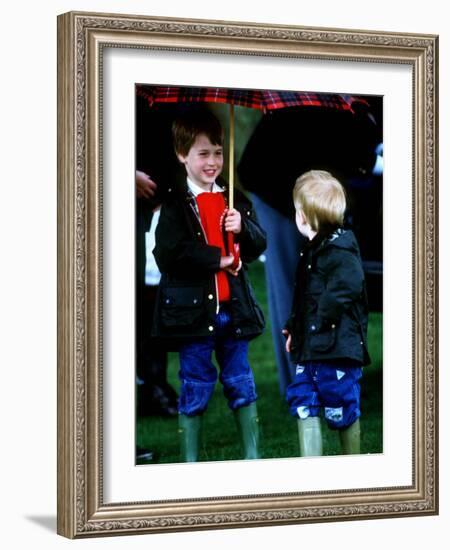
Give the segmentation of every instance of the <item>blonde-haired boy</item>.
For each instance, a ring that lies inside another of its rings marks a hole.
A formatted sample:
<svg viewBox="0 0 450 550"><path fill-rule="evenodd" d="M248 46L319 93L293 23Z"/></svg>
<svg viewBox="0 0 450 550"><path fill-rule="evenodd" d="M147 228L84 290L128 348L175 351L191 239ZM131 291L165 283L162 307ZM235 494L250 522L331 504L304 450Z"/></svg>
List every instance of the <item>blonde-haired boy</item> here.
<svg viewBox="0 0 450 550"><path fill-rule="evenodd" d="M316 456L322 454L322 439L319 414L322 409L329 428L339 430L343 454L356 454L360 452L360 391L359 380L362 375L362 366L370 362L367 347L367 333L368 311L364 277L358 245L353 232L342 227L346 205L345 191L340 183L329 172L313 170L304 174L297 179L293 192L297 226L301 234L309 239L301 254L297 270L292 312L283 332L287 338L285 346L296 366L296 373L293 381L287 389L287 398L291 413L298 421L301 456Z"/></svg>

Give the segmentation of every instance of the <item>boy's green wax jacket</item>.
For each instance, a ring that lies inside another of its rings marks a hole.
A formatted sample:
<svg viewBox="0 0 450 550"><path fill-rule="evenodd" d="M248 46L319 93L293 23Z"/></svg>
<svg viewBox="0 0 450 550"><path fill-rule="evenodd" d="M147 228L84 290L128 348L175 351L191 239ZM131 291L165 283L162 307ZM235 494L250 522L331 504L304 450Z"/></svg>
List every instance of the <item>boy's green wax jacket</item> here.
<svg viewBox="0 0 450 550"><path fill-rule="evenodd" d="M180 182L171 188L165 201L162 206L160 218L156 232L156 245L153 252L162 276L158 291L152 330L152 337L164 340L168 349L177 349L180 344L202 337L215 335L214 320L218 310L216 274L219 270L221 253L220 248L208 244L199 217L195 199L188 189L186 182ZM229 305L232 321L232 330L236 338L252 338L260 334L264 327L264 318L261 310L255 299L247 274L247 264L257 259L266 248L266 238L265 233L256 220L251 202L240 190L235 190L235 208L241 213L242 229L237 238L240 248L242 267L237 276L228 276L230 286L231 298ZM226 186L222 185L226 195Z"/></svg>
<svg viewBox="0 0 450 550"><path fill-rule="evenodd" d="M323 361L339 359L350 359L362 364L370 363L367 344L368 309L365 282L358 244L352 230L337 229L327 235L319 234L307 244L301 253L296 276L292 313L285 327L292 336L291 357L296 364L304 361Z"/></svg>

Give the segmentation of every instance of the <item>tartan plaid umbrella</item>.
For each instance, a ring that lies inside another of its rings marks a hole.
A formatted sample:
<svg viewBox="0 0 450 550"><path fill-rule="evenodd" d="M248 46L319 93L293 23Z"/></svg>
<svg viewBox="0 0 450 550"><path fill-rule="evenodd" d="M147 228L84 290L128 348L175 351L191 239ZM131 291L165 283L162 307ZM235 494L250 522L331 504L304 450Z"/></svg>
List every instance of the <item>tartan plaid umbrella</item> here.
<svg viewBox="0 0 450 550"><path fill-rule="evenodd" d="M353 112L352 104L357 103L368 105L364 99L350 95L290 91L254 90L223 88L137 85L136 90L138 95L146 99L150 107L156 103L224 103L230 105L230 150L229 173L229 187L230 191L229 204L233 207L234 165L234 105L262 110L263 112L292 107L319 107L331 110L346 111Z"/></svg>
<svg viewBox="0 0 450 550"><path fill-rule="evenodd" d="M354 112L352 105L358 103L368 106L367 102L363 99L355 96L336 94L288 91L260 90L254 90L223 88L167 86L136 85L136 94L147 100L150 107L157 103L221 103L230 105L229 188L229 208L233 207L234 199L234 105L261 110L265 112L292 107L316 107L331 110ZM233 250L237 246L231 244L232 234L230 234L229 250Z"/></svg>
<svg viewBox="0 0 450 550"><path fill-rule="evenodd" d="M166 87L159 86L137 85L137 94L148 100L150 106L157 102L170 103L223 103L251 108L259 109L265 112L289 107L308 106L315 106L329 109L353 111L352 106L354 102L367 102L360 98L338 94L333 94L289 91L257 90L218 88L170 86Z"/></svg>

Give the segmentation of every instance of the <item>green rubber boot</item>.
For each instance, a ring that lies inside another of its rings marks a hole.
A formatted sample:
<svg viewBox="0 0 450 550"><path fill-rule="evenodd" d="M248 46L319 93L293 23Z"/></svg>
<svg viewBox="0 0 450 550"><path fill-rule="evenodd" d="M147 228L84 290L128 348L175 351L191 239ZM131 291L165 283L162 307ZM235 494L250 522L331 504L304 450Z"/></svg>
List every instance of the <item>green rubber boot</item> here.
<svg viewBox="0 0 450 550"><path fill-rule="evenodd" d="M346 455L351 454L360 454L360 423L358 418L354 423L344 430L340 430L340 437L342 453Z"/></svg>
<svg viewBox="0 0 450 550"><path fill-rule="evenodd" d="M256 403L254 402L249 405L238 409L234 411L235 418L244 452L244 459L256 459L260 458L258 447L259 447L259 420L257 414L257 410Z"/></svg>
<svg viewBox="0 0 450 550"><path fill-rule="evenodd" d="M322 443L322 437L320 419L319 417L308 417L305 419L300 419L297 421L300 447L300 456L322 456L323 452Z"/></svg>
<svg viewBox="0 0 450 550"><path fill-rule="evenodd" d="M202 416L200 415L190 417L185 415L179 414L179 430L181 450L181 457L183 462L196 462L198 459L199 446Z"/></svg>

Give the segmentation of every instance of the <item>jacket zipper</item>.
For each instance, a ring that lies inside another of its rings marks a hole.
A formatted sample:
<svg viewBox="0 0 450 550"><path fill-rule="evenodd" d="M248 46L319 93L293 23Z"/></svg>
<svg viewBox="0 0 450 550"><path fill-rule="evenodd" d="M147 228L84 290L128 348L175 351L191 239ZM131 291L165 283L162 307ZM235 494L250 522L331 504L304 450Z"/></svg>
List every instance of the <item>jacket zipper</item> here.
<svg viewBox="0 0 450 550"><path fill-rule="evenodd" d="M207 236L203 227L200 217L191 202L190 201L190 206L193 212L197 219L202 231L206 244L210 244L208 242ZM215 289L216 309L216 314L220 313L219 312L220 306L218 296L218 287L217 274L214 274Z"/></svg>

